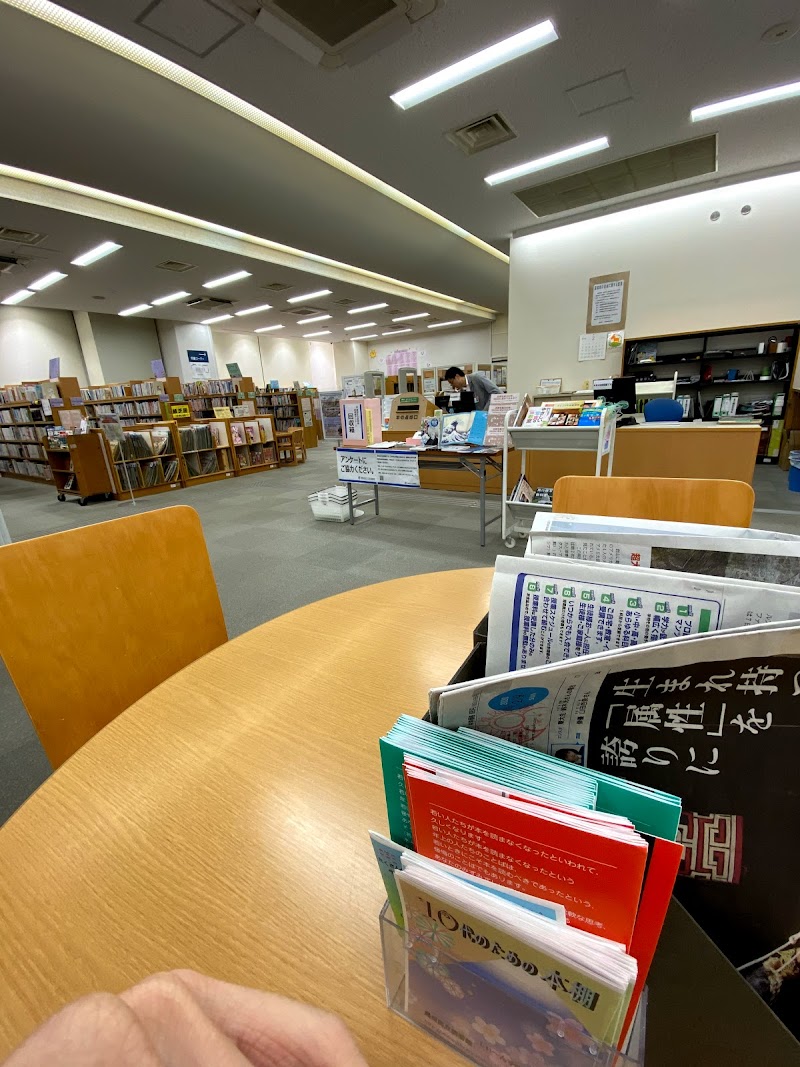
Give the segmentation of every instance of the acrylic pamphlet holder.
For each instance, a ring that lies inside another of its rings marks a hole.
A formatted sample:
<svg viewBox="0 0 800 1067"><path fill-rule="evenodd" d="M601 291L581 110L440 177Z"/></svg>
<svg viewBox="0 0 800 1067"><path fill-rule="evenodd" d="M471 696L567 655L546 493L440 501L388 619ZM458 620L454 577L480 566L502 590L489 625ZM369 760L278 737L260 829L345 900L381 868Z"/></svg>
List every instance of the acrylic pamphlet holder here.
<svg viewBox="0 0 800 1067"><path fill-rule="evenodd" d="M410 945L404 930L396 924L388 901L381 912L380 923L388 1007L446 1044L480 1067L644 1067L646 989L643 995L624 1054L589 1037L580 1025L549 1010L539 1010L512 992L475 975L470 968L433 943ZM407 997L406 983L410 968L414 978L414 988Z"/></svg>

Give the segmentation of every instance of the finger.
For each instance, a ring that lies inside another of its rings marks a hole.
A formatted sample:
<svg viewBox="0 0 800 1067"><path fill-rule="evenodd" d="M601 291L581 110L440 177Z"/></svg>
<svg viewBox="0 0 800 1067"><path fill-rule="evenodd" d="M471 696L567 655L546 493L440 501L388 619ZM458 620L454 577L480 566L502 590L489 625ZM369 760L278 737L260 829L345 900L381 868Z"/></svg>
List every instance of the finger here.
<svg viewBox="0 0 800 1067"><path fill-rule="evenodd" d="M186 983L174 972L153 975L120 995L120 999L131 1009L146 1033L164 1067L250 1067L250 1063L232 1040L209 1017Z"/></svg>
<svg viewBox="0 0 800 1067"><path fill-rule="evenodd" d="M367 1067L348 1029L338 1017L311 1006L277 995L229 984L192 971L182 970L176 973L191 991L210 1019L233 1040L254 1067Z"/></svg>
<svg viewBox="0 0 800 1067"><path fill-rule="evenodd" d="M163 1067L145 1031L134 1012L122 1000L110 994L99 993L84 997L58 1012L29 1037L5 1062L4 1067L93 1067Z"/></svg>

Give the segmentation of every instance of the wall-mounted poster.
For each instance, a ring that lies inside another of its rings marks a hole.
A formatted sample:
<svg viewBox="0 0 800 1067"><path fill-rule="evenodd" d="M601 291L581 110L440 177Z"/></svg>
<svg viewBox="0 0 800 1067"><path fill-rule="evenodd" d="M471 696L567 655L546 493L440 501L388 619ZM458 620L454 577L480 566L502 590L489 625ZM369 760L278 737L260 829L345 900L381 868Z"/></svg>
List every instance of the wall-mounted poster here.
<svg viewBox="0 0 800 1067"><path fill-rule="evenodd" d="M626 322L628 292L630 271L590 278L589 287L586 329L587 333L607 333L613 330L623 330Z"/></svg>

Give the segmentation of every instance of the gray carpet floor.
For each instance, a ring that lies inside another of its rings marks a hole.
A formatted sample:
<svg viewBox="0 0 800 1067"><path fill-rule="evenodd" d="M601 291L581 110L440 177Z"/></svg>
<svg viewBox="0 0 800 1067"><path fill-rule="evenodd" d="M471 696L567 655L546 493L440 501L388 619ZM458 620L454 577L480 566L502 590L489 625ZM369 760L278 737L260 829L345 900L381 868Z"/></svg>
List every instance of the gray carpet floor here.
<svg viewBox="0 0 800 1067"><path fill-rule="evenodd" d="M178 492L147 497L135 503L100 502L81 507L74 501L58 503L52 488L0 478L0 505L12 539L16 541L179 503L195 507L201 519L231 638L292 609L351 588L402 576L453 568L492 565L497 552L504 552L497 524L489 527L487 547L479 547L476 495L385 489L381 491L381 517L354 526L313 520L307 499L308 493L335 484L335 462L329 446L321 445L302 466L216 482ZM0 824L10 815L50 773L50 767L7 672L0 663ZM752 526L800 533L800 494L787 492L787 475L776 468L759 467L756 473L756 510ZM487 504L489 518L500 511L497 502ZM521 554L525 545L518 543L515 553Z"/></svg>

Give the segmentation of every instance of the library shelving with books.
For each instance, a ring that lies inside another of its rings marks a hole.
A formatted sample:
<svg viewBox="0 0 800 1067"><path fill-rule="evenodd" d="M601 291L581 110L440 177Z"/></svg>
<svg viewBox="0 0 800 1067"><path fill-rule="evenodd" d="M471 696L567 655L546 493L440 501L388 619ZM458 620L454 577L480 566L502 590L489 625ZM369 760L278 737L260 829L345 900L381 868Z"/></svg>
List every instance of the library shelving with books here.
<svg viewBox="0 0 800 1067"><path fill-rule="evenodd" d="M46 452L59 501L64 502L68 496L77 497L80 505L85 505L90 497L104 496L109 500L116 492L112 465L106 452L104 439L100 433L72 434L65 429L54 427L48 431Z"/></svg>
<svg viewBox="0 0 800 1067"><path fill-rule="evenodd" d="M196 484L232 477L236 474L226 419L187 423L177 426L177 435L185 485Z"/></svg>
<svg viewBox="0 0 800 1067"><path fill-rule="evenodd" d="M279 467L275 435L274 421L270 414L258 417L227 422L233 451L236 471L239 475Z"/></svg>
<svg viewBox="0 0 800 1067"><path fill-rule="evenodd" d="M258 389L255 396L257 414L271 414L275 420L275 427L278 432L286 432L296 429L302 429L306 448L318 446L318 433L314 415L314 399L319 396L316 389L306 389L299 392L288 390Z"/></svg>
<svg viewBox="0 0 800 1067"><path fill-rule="evenodd" d="M107 442L113 464L115 479L115 495L121 497L130 495L139 496L148 495L182 487L181 471L176 430L174 422L162 422L157 424L148 424L122 429Z"/></svg>
<svg viewBox="0 0 800 1067"><path fill-rule="evenodd" d="M40 482L52 482L53 478L46 454L46 437L48 428L60 424L60 412L80 406L80 387L77 379L65 377L50 381L31 382L0 387L0 474L7 477Z"/></svg>
<svg viewBox="0 0 800 1067"><path fill-rule="evenodd" d="M182 390L178 377L168 377L164 379L155 379L88 387L81 390L82 404L91 425L98 425L102 416L116 416L123 424L138 424L163 422L164 414L162 404L174 399Z"/></svg>
<svg viewBox="0 0 800 1067"><path fill-rule="evenodd" d="M255 397L255 387L251 378L244 377L233 379L211 380L202 380L184 383L181 391L192 412L192 418L200 420L213 418L217 413L215 409L227 407L232 409L240 404L243 399Z"/></svg>

